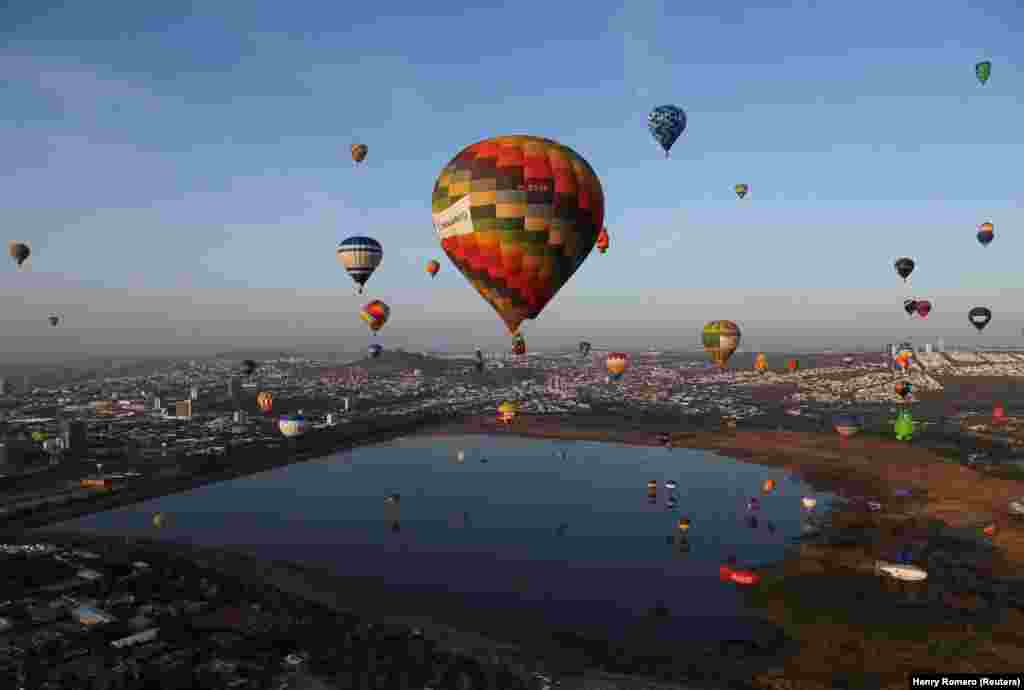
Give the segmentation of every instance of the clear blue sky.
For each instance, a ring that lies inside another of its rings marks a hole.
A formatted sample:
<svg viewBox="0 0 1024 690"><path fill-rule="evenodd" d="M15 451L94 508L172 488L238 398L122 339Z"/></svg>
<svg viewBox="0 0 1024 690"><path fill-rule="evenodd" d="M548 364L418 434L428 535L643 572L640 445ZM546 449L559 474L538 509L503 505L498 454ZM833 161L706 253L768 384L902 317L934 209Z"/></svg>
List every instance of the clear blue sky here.
<svg viewBox="0 0 1024 690"><path fill-rule="evenodd" d="M450 341L506 343L497 318L442 255L430 221L430 193L437 172L460 148L491 135L528 132L556 139L585 156L604 181L612 251L592 256L526 333L549 345L576 334L610 342L694 346L701 321L722 317L757 325L746 334L782 339L791 328L856 333L908 335L899 306L908 295L891 266L897 255L914 256L913 295L935 298L935 312L916 332L973 337L965 316L968 307L987 303L997 314L986 336L1021 336L1024 289L1020 167L1024 156L1024 10L1006 2L654 2L292 3L223 1L182 9L184 2L22 3L0 11L0 163L3 239L29 240L36 253L30 273L0 272L0 302L9 324L51 307L64 313L83 343L101 343L108 319L130 312L135 326L158 333L144 315L192 333L189 302L228 301L202 330L215 338L285 336L280 325L252 325L268 314L310 312L305 327L313 340L366 343L351 282L334 258L335 243L352 234L370 234L384 244L385 260L368 285L368 296L391 302L395 316L381 336L430 347ZM666 162L646 129L647 112L663 102L685 107L690 125ZM126 305L162 290L180 295L175 310ZM358 140L371 147L365 168L353 169L347 149ZM985 250L973 239L977 224L993 221L997 240ZM994 62L990 83L979 86L972 68L982 58ZM443 272L428 283L422 264L435 256ZM822 302L818 316L800 315L800 300ZM752 187L747 200L738 202L731 187L742 180ZM211 288L252 288L222 300Z"/></svg>

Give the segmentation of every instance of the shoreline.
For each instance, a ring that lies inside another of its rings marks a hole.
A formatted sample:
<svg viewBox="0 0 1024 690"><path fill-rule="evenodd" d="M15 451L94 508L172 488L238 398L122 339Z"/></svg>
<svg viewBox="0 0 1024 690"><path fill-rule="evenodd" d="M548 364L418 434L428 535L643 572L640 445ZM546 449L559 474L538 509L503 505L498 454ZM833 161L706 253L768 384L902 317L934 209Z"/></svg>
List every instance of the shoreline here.
<svg viewBox="0 0 1024 690"><path fill-rule="evenodd" d="M884 504L882 512L870 512L857 500L835 505L826 517L838 529L860 530L872 536L868 541L797 545L782 562L763 568L759 599L751 612L791 633L800 645L781 658L764 659L764 671L752 674L764 688L834 688L836 670L857 668L843 660L856 659L879 687L904 687L909 669L933 666L966 670L971 659L932 659L931 646L935 641L964 635L964 623L929 629L930 641L884 645L862 638L865 628L828 621L804 622L795 627L789 617L793 597L803 596L786 588L787 579L829 587L830 577L860 575L868 587L879 588L879 577L863 573L865 565L893 544L941 536L944 531L979 532L983 524L995 523L998 532L987 541L995 550L982 575L994 579L1015 577L1024 564L1024 522L1013 521L1006 512L1007 501L1024 495L1024 481L992 478L943 459L933 449L865 434L844 440L832 433L740 429L676 431L671 434L673 448L701 449L748 463L787 468L816 488L849 499L867 496ZM175 480L176 489L153 486L133 497L106 496L115 505L91 504L78 514L90 513L318 457L350 447L385 442L406 435L513 435L528 438L659 446L658 433L681 426L656 420L622 420L618 428L609 428L609 417L537 417L522 415L507 429L488 416L449 420L418 420L350 438L327 452L282 453L256 466L233 467L223 473ZM345 580L308 566L267 563L248 556L248 569L287 583L286 571L304 573L290 578L292 593L326 603L317 597L326 597L343 608L336 590ZM490 649L484 656L503 655L515 666L518 645L505 645L471 633L464 644L473 649ZM992 654L1004 665L1024 662L1024 634L1015 648ZM1013 609L994 623L997 634L1008 635L1007 626L1020 628L1024 615ZM430 621L435 630L447 628L449 636L463 634ZM60 520L42 520L46 525L74 518L63 515ZM908 489L910 496L896 496L899 488ZM229 546L227 559L236 558Z"/></svg>

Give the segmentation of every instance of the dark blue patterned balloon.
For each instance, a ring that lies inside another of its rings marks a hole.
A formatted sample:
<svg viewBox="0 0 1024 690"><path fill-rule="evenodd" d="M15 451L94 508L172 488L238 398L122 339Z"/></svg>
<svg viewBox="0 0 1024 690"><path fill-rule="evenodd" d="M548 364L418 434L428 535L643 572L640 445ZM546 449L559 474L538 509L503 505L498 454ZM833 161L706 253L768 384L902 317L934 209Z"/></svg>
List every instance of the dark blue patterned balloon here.
<svg viewBox="0 0 1024 690"><path fill-rule="evenodd" d="M667 159L670 149L686 128L687 118L682 108L672 105L662 105L653 109L648 118L648 128L654 138L663 149Z"/></svg>

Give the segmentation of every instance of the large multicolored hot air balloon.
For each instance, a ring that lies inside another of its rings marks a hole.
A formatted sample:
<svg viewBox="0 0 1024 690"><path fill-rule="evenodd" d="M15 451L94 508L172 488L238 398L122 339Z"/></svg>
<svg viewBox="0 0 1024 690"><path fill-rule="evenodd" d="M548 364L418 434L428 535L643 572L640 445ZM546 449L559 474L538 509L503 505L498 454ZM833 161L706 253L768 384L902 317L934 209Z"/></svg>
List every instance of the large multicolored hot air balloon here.
<svg viewBox="0 0 1024 690"><path fill-rule="evenodd" d="M612 380L617 380L621 378L628 366L629 358L628 354L619 352L613 352L608 354L606 361L606 368Z"/></svg>
<svg viewBox="0 0 1024 690"><path fill-rule="evenodd" d="M604 222L604 193L599 179L591 166L573 150L549 139L523 135L491 138L466 147L443 168L435 183L432 196L433 224L448 257L503 320L511 334L516 334L523 320L535 318L580 267L593 248Z"/></svg>
<svg viewBox="0 0 1024 690"><path fill-rule="evenodd" d="M505 424L511 424L515 417L517 416L519 408L518 404L512 401L505 401L500 404L498 408L498 421L499 421Z"/></svg>
<svg viewBox="0 0 1024 690"><path fill-rule="evenodd" d="M279 419L278 426L281 433L287 438L292 438L300 436L306 432L307 426L304 416L300 415L282 415Z"/></svg>
<svg viewBox="0 0 1024 690"><path fill-rule="evenodd" d="M754 366L755 370L759 372L763 373L767 371L768 365L766 355L763 353L758 353L755 359Z"/></svg>
<svg viewBox="0 0 1024 690"><path fill-rule="evenodd" d="M984 247L991 243L994 238L994 226L990 221L980 224L977 235L977 239Z"/></svg>
<svg viewBox="0 0 1024 690"><path fill-rule="evenodd" d="M740 331L736 323L726 320L708 322L704 327L702 333L702 339L704 347L711 357L712 361L723 369L727 362L737 348L741 337Z"/></svg>
<svg viewBox="0 0 1024 690"><path fill-rule="evenodd" d="M257 405L263 413L268 413L272 410L273 404L273 397L271 393L265 391L259 393L256 399Z"/></svg>
<svg viewBox="0 0 1024 690"><path fill-rule="evenodd" d="M599 233L596 243L597 248L601 254L605 254L609 246L609 236L606 228L603 227Z"/></svg>
<svg viewBox="0 0 1024 690"><path fill-rule="evenodd" d="M991 310L985 307L975 307L970 310L968 316L970 322L980 333L988 324L992 318L992 314Z"/></svg>
<svg viewBox="0 0 1024 690"><path fill-rule="evenodd" d="M15 260L17 267L21 268L24 263L29 257L31 255L31 251L27 243L22 242L10 241L8 244L8 252L10 257Z"/></svg>
<svg viewBox="0 0 1024 690"><path fill-rule="evenodd" d="M983 85L987 83L991 75L992 64L991 61L980 61L975 66L975 71L978 81Z"/></svg>
<svg viewBox="0 0 1024 690"><path fill-rule="evenodd" d="M356 164L361 163L366 157L368 153L368 146L364 144L353 144L351 147L351 157Z"/></svg>
<svg viewBox="0 0 1024 690"><path fill-rule="evenodd" d="M749 190L749 185L744 183L739 183L734 186L734 190L738 197L741 201L747 194Z"/></svg>
<svg viewBox="0 0 1024 690"><path fill-rule="evenodd" d="M435 260L429 260L426 266L426 271L432 278L436 276L440 268L440 263Z"/></svg>
<svg viewBox="0 0 1024 690"><path fill-rule="evenodd" d="M383 254L382 247L379 242L372 238L360 236L353 236L339 243L336 251L337 259L356 283L360 294L363 292L363 287L372 274L381 263Z"/></svg>
<svg viewBox="0 0 1024 690"><path fill-rule="evenodd" d="M388 319L390 314L390 306L379 300L374 300L363 307L360 313L360 317L366 322L371 330L376 333L384 326Z"/></svg>
<svg viewBox="0 0 1024 690"><path fill-rule="evenodd" d="M669 158L669 152L675 142L684 131L687 125L687 117L683 109L674 105L662 105L653 109L648 116L648 128L653 137L665 152L665 157Z"/></svg>

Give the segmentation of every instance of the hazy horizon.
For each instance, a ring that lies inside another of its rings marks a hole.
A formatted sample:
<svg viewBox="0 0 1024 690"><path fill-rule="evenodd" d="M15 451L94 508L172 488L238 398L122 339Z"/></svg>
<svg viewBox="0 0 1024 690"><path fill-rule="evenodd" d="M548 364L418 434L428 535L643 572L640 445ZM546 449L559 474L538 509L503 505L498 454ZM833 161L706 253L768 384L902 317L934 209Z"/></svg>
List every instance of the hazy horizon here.
<svg viewBox="0 0 1024 690"><path fill-rule="evenodd" d="M615 349L697 349L703 322L728 318L741 324L743 350L873 349L904 339L993 347L1024 343L1024 279L1013 257L1024 253L1017 166L1024 153L1021 8L870 0L855 4L748 0L705 8L661 2L590 2L586 10L530 0L517 3L478 2L447 7L406 2L302 7L258 1L243 8L215 3L185 11L128 2L99 15L92 6L21 5L0 11L0 64L6 76L0 134L4 238L32 244L30 267L19 273L5 256L0 276L0 362L98 356L199 356L226 349L335 347L353 353L375 340L387 347L447 351L509 348L505 327L440 250L431 221L430 192L440 168L464 147L487 136L523 132L554 138L586 157L603 182L611 247L605 256L594 252L538 318L523 327L530 350L548 350L584 340ZM334 255L338 241L362 233L381 240L385 258L360 297ZM661 103L677 103L688 111L689 126L666 160L646 129L647 113ZM374 298L391 304L392 318L375 339L358 318L358 308ZM908 320L901 305L910 296L933 300L930 318ZM974 305L993 309L992 323L980 335L966 320ZM913 256L918 266L906 285L892 267L897 256ZM986 249L975 240L978 224L993 221L996 240ZM353 166L348 147L358 141L370 145L366 163ZM973 76L978 60L993 61L992 78L984 87ZM434 280L423 269L433 257L443 266ZM738 181L751 185L742 202L732 192ZM51 311L65 318L57 329L45 323Z"/></svg>

